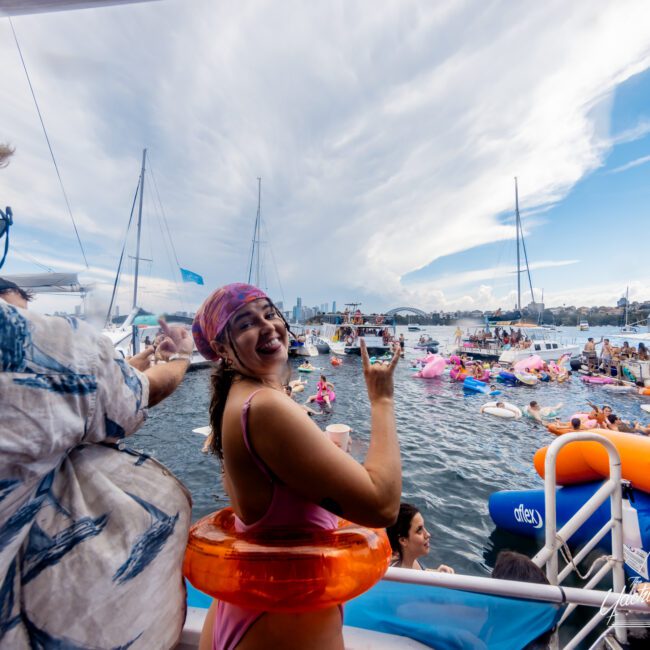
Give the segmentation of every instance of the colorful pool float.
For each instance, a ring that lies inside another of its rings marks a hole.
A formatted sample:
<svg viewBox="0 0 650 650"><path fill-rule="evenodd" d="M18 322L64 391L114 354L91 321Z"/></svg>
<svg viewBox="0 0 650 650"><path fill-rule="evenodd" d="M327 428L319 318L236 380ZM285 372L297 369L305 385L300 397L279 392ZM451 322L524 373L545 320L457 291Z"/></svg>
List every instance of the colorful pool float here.
<svg viewBox="0 0 650 650"><path fill-rule="evenodd" d="M601 444L589 441L579 441L570 443L560 450L556 460L556 475L559 486L601 480L609 476L609 464L607 452ZM650 493L650 438L638 435L599 429L595 429L591 432L601 435L611 441L616 447L621 459L622 477L631 482L633 487ZM534 457L535 468L540 476L544 478L544 465L547 449L546 447L537 451Z"/></svg>
<svg viewBox="0 0 650 650"><path fill-rule="evenodd" d="M528 386L533 386L537 384L539 380L537 376L531 373L523 372L516 371L514 374L517 380L521 383Z"/></svg>
<svg viewBox="0 0 650 650"><path fill-rule="evenodd" d="M610 377L603 376L599 375L581 375L580 379L585 383L594 384L613 384L615 380Z"/></svg>
<svg viewBox="0 0 650 650"><path fill-rule="evenodd" d="M500 394L501 391L497 390L491 390L489 385L487 383L478 380L473 377L467 377L463 383L463 388L469 391L476 392L484 394L495 395Z"/></svg>
<svg viewBox="0 0 650 650"><path fill-rule="evenodd" d="M502 407L497 406L498 401L494 401L484 404L481 408L481 412L506 419L510 419L521 418L522 414L521 410L517 406L510 403L504 402Z"/></svg>

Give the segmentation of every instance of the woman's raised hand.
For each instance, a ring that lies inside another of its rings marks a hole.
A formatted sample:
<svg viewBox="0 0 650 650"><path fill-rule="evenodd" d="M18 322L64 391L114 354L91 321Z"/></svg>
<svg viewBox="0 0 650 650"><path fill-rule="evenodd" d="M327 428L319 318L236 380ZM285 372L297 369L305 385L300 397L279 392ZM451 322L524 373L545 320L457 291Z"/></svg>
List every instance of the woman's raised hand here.
<svg viewBox="0 0 650 650"><path fill-rule="evenodd" d="M389 364L377 363L371 365L365 341L362 337L359 342L362 362L362 366L370 402L384 398L392 399L394 390L394 384L393 380L394 370L400 358L400 350L399 343L393 343L393 357Z"/></svg>

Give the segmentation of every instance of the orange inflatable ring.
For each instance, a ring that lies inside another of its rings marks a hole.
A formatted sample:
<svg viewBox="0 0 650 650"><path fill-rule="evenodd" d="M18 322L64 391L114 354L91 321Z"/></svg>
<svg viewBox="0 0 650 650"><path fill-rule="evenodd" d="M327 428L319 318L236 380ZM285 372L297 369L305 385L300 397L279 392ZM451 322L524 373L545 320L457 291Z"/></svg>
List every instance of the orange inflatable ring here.
<svg viewBox="0 0 650 650"><path fill-rule="evenodd" d="M650 387L639 388L639 394L642 395L650 395Z"/></svg>
<svg viewBox="0 0 650 650"><path fill-rule="evenodd" d="M369 529L341 520L336 530L314 530L290 532L285 529L240 533L235 531L235 517L232 508L225 508L198 521L190 529L183 567L184 574L191 584L205 593L229 603L250 609L274 612L304 612L338 605L364 592L381 579L390 564L391 548L384 530Z"/></svg>
<svg viewBox="0 0 650 650"><path fill-rule="evenodd" d="M555 435L560 435L572 432L576 432L572 426L560 426L551 424L546 427L549 432Z"/></svg>
<svg viewBox="0 0 650 650"><path fill-rule="evenodd" d="M570 443L561 449L556 459L556 476L558 485L567 485L601 480L609 476L609 464L607 451L601 444L589 441L576 441ZM600 429L594 429L589 433L596 433L608 439L615 445L620 456L622 477L631 482L633 486L643 491L650 492L650 438L633 434ZM537 450L534 456L534 467L543 479L547 447Z"/></svg>

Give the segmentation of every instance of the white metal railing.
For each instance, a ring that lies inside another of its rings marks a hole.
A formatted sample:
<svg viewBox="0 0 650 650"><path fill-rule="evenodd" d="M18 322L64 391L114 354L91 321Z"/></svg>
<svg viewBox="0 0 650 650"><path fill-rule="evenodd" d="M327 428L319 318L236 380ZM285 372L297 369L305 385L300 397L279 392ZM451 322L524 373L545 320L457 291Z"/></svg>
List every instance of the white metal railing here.
<svg viewBox="0 0 650 650"><path fill-rule="evenodd" d="M624 613L631 612L650 615L650 607L643 600L629 599L624 602L620 602L620 594L614 592L591 589L506 580L458 574L450 574L391 567L382 579L388 581L445 588L482 594L494 595L533 601L584 606L594 608L608 616L613 611ZM189 608L179 647L184 650L198 648L198 641L207 609Z"/></svg>
<svg viewBox="0 0 650 650"><path fill-rule="evenodd" d="M594 433L571 433L560 436L548 447L545 462L545 545L533 559L539 567L546 565L546 574L551 585L560 585L564 579L575 570L580 576L577 566L607 533L611 533L612 549L611 556L598 558L592 565L584 578L585 580L599 561L604 565L585 583L584 590L592 590L611 570L613 578L613 595L618 599L625 589L622 516L621 461L615 445L605 437ZM556 462L559 452L565 445L578 441L589 441L603 444L609 456L609 477L593 495L558 531L556 519ZM559 572L558 553L568 551L566 544L570 538L608 498L611 504L611 518L573 558L569 552L566 566ZM578 645L610 612L602 608L589 620L564 648L570 650ZM617 640L623 644L627 639L627 632L624 626L625 612L619 607L614 607L614 632ZM561 625L580 603L571 601L560 621ZM558 641L556 632L552 643L556 648Z"/></svg>

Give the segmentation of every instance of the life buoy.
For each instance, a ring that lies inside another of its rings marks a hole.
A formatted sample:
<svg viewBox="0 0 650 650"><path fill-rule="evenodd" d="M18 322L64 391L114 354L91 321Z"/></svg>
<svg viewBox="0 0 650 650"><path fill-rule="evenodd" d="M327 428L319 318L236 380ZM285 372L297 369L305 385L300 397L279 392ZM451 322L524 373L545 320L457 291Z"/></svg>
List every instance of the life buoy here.
<svg viewBox="0 0 650 650"><path fill-rule="evenodd" d="M339 519L339 527L334 530L289 531L285 529L242 533L235 531L235 516L232 508L225 508L200 520L191 527L183 565L184 575L194 587L215 598L249 609L274 612L304 612L333 606L351 599L364 592L381 579L389 565L391 549L385 530L369 529Z"/></svg>
<svg viewBox="0 0 650 650"><path fill-rule="evenodd" d="M354 341L352 337L353 336L347 336L345 340L346 345L351 346L352 346Z"/></svg>

